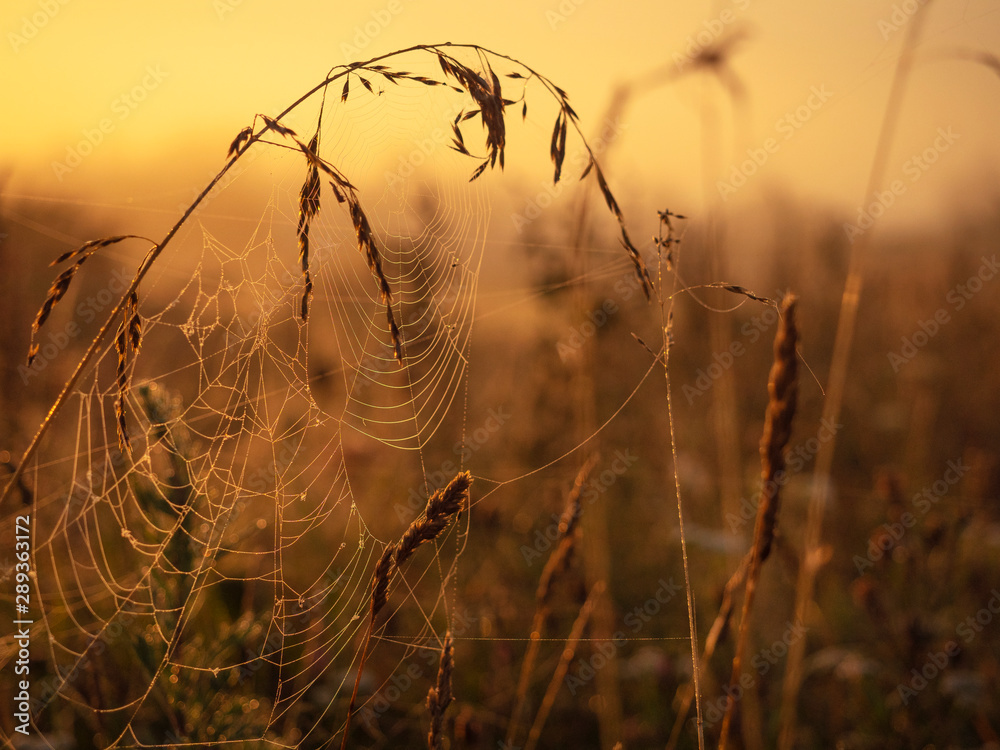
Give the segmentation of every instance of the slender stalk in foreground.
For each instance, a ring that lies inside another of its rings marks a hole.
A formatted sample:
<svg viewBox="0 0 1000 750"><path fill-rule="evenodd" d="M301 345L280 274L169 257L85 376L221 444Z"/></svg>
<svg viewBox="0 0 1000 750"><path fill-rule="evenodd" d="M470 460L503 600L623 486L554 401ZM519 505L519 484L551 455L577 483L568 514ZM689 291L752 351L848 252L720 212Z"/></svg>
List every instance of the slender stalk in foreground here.
<svg viewBox="0 0 1000 750"><path fill-rule="evenodd" d="M683 516L680 480L678 469L678 455L669 364L673 332L673 307L675 295L671 293L669 306L665 305L661 292L660 308L661 312L661 327L663 338L662 360L664 369L672 469L677 506L678 526L684 576L692 660L692 676L695 697L698 744L699 750L704 750L704 733L701 703L700 663L698 656L698 643L695 605L691 581ZM672 217L681 218L667 210L660 213L660 236L656 239L661 259L658 266L674 273L674 293L676 293L678 278L675 269L674 245L680 241L673 236ZM662 280L660 284L658 288L663 289Z"/></svg>

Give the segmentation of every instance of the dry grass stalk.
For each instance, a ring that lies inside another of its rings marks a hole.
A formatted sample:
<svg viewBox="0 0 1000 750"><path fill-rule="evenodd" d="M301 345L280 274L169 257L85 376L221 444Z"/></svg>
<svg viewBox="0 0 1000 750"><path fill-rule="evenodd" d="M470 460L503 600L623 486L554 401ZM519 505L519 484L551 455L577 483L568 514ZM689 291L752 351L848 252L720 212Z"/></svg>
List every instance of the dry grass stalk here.
<svg viewBox="0 0 1000 750"><path fill-rule="evenodd" d="M552 158L555 168L553 182L558 184L561 174L561 170L565 155L567 129L569 114L567 110L568 105L565 105L560 111L556 119L550 145L550 157Z"/></svg>
<svg viewBox="0 0 1000 750"><path fill-rule="evenodd" d="M731 614L733 610L733 594L743 584L752 554L748 552L725 585L718 613L707 636L699 664L707 664L714 654L718 644L728 634ZM667 745L667 750L673 750L677 745L694 697L694 685L693 681L684 686L679 709Z"/></svg>
<svg viewBox="0 0 1000 750"><path fill-rule="evenodd" d="M761 566L770 553L774 537L779 500L780 483L776 479L785 466L784 449L790 437L797 399L797 348L798 333L795 321L796 296L788 294L782 302L782 316L774 343L774 361L768 379L769 400L760 447L763 486L757 512L739 631L730 684L737 685L742 675L742 659L747 639L750 614ZM728 697L720 735L719 748L725 750L735 704L732 696Z"/></svg>
<svg viewBox="0 0 1000 750"><path fill-rule="evenodd" d="M362 208L355 192L351 190L345 196L348 203L355 230L359 248L365 256L371 271L378 283L382 303L385 304L390 333L394 348L394 355L398 362L402 364L402 343L401 336L392 311L392 294L386 277L381 264L381 255L378 249L367 217Z"/></svg>
<svg viewBox="0 0 1000 750"><path fill-rule="evenodd" d="M539 737L576 652L577 647L596 604L598 597L604 592L605 584L599 581L592 587L587 599L582 606L567 638L566 645L561 655L559 663L554 671L529 733L524 750L533 750L537 744Z"/></svg>
<svg viewBox="0 0 1000 750"><path fill-rule="evenodd" d="M137 287L134 283L125 298L123 316L116 334L117 371L116 375L117 393L115 408L118 440L120 449L124 452L130 452L130 442L127 431L126 410L126 401L130 383L128 368L138 352L141 341L142 325L138 310ZM75 260L74 264L57 276L36 316L31 328L31 342L27 358L27 366L31 366L39 350L37 335L55 307L68 290L77 272L92 255L99 250L127 239L148 239L137 235L118 235L87 242L75 249L62 254L49 265L54 266L69 260ZM19 479L19 470L14 478Z"/></svg>
<svg viewBox="0 0 1000 750"><path fill-rule="evenodd" d="M721 282L715 282L704 285L709 288L719 288L737 294L745 296L752 300L764 303L774 307L778 307L778 303L772 299L758 295L745 287L740 285Z"/></svg>
<svg viewBox="0 0 1000 750"><path fill-rule="evenodd" d="M249 126L240 131L231 143L227 153L227 157L240 156L246 148L249 141L253 135L253 128Z"/></svg>
<svg viewBox="0 0 1000 750"><path fill-rule="evenodd" d="M485 63L491 80L488 84L483 76L435 48L444 75L453 77L479 106L479 110L468 113L460 113L453 128L456 135L453 148L461 153L469 154L458 126L459 122L479 114L486 130L488 156L473 173L470 180L478 178L488 166L494 166L498 160L502 169L504 163L505 129L504 119L505 107L517 103L503 97L499 80L495 72ZM560 108L555 121L550 146L550 156L554 165L554 183L559 181L565 156L568 128L570 123L581 138L589 158L580 180L595 170L599 187L608 206L618 222L621 233L621 242L628 254L648 300L651 294L652 282L642 257L629 237L621 210L589 145L579 129L578 117L569 102L568 93L535 71L522 65L530 75L526 76L516 72L508 74L509 78L522 79L535 78L543 84L559 102ZM527 105L525 101L522 111L522 118L526 117Z"/></svg>
<svg viewBox="0 0 1000 750"><path fill-rule="evenodd" d="M127 430L126 409L126 402L131 383L129 366L133 365L141 343L142 326L138 308L138 296L136 291L132 291L128 296L122 320L115 341L117 356L117 385L118 391L115 406L119 447L123 452L131 453L131 445Z"/></svg>
<svg viewBox="0 0 1000 750"><path fill-rule="evenodd" d="M539 577L539 584L536 590L536 621L532 628L532 637L540 637L540 632L548 613L547 605L551 593L553 581L563 572L569 568L575 544L575 533L582 511L582 490L599 456L595 453L590 455L575 477L574 484L567 498L558 526L557 547L551 554Z"/></svg>
<svg viewBox="0 0 1000 750"><path fill-rule="evenodd" d="M300 192L300 209L297 230L300 265L303 273L304 285L300 314L303 321L307 320L309 302L313 287L309 266L309 230L311 221L319 212L321 191L319 174L322 170L330 179L330 185L339 204L347 203L359 246L378 285L380 300L386 307L389 330L396 360L402 365L402 336L392 310L392 292L387 278L382 268L381 256L368 218L363 209L355 186L337 169L319 156L319 136L321 128L321 113L316 131L309 143L305 145L291 129L272 118L261 115L267 128L292 139L307 159L307 175ZM229 155L238 154L245 150L247 137L245 128L230 145ZM407 77L424 83L437 84L429 79L406 74L393 77ZM392 80L391 71L378 71ZM360 78L370 91L372 87L365 78ZM346 99L348 88L346 83L342 99Z"/></svg>
<svg viewBox="0 0 1000 750"><path fill-rule="evenodd" d="M652 282L645 264L640 254L629 237L622 212L608 185L605 177L599 166L594 166L599 187L608 206L618 221L621 234L620 241L627 252L642 286L646 298L650 299L652 288Z"/></svg>
<svg viewBox="0 0 1000 750"><path fill-rule="evenodd" d="M559 537L565 537L571 534L575 529L582 513L582 495L584 486L590 473L598 460L598 453L592 453L578 472L574 480L574 484L567 498L563 513L560 518L558 527Z"/></svg>
<svg viewBox="0 0 1000 750"><path fill-rule="evenodd" d="M472 480L469 472L461 472L442 490L438 490L429 498L423 517L416 520L411 524L398 542L385 546L373 573L368 624L355 684L346 716L342 748L346 748L350 725L355 706L361 678L370 645L376 617L386 603L389 589L393 575L405 561L409 559L420 545L437 538L451 520L467 504Z"/></svg>
<svg viewBox="0 0 1000 750"><path fill-rule="evenodd" d="M448 85L442 82L419 75L415 75L405 71L394 71L383 65L366 63L353 63L345 67L345 71L338 75L332 77L330 81L342 75L346 76L341 95L341 102L346 102L350 93L350 75L354 73L367 91L374 94L374 90L369 80L363 77L358 71L364 71L381 76L394 85L398 85L398 79L411 80L429 86ZM411 51L415 49L423 49L423 47L416 47L406 51ZM385 55L377 59L381 59L391 55Z"/></svg>
<svg viewBox="0 0 1000 750"><path fill-rule="evenodd" d="M46 321L57 303L63 298L78 270L97 250L130 238L147 239L136 235L119 235L86 242L78 248L62 254L49 265L54 266L66 261L75 259L75 263L59 275L53 282L42 305L37 314L31 329L31 343L26 363L30 367L38 353L39 345L35 339L41 327Z"/></svg>
<svg viewBox="0 0 1000 750"><path fill-rule="evenodd" d="M537 657L541 635L550 611L549 604L553 583L569 566L575 546L577 522L582 510L582 491L590 472L597 461L597 454L592 454L577 473L573 487L568 496L558 528L557 546L550 555L540 576L536 594L536 607L531 628L529 646L523 661L518 682L515 705L508 728L506 743L512 745L525 709L528 687Z"/></svg>
<svg viewBox="0 0 1000 750"><path fill-rule="evenodd" d="M782 301L782 319L774 343L774 359L769 378L769 402L760 447L763 489L759 507L757 525L755 529L756 552L759 564L769 556L773 540L779 497L779 483L775 477L785 469L784 449L790 437L797 400L797 345L798 333L795 321L796 296L790 294Z"/></svg>
<svg viewBox="0 0 1000 750"><path fill-rule="evenodd" d="M428 750L437 750L441 745L441 733L445 711L453 699L451 681L451 677L453 669L453 643L452 636L450 630L446 635L442 649L439 669L435 686L429 690L427 698L427 706L431 716L431 723L428 735Z"/></svg>
<svg viewBox="0 0 1000 750"><path fill-rule="evenodd" d="M698 748L704 750L704 734L702 722L700 665L698 649L698 631L685 529L678 455L678 443L671 382L670 357L673 347L673 312L680 279L678 270L679 262L679 246L674 240L674 229L671 217L682 218L668 210L658 212L660 220L659 234L655 242L658 249L657 281L663 283L661 274L664 268L671 272L673 280L671 293L665 297L660 295L660 321L662 332L662 347L660 357L664 371L669 441L669 447L677 512L678 529L684 582L692 666L692 689L696 710L697 724L696 729Z"/></svg>
<svg viewBox="0 0 1000 750"><path fill-rule="evenodd" d="M327 175L338 203L347 203L359 246L378 285L380 300L386 307L388 326L396 360L401 364L403 360L401 332L396 322L392 308L392 291L382 267L381 254L368 218L362 207L356 188L341 172L321 158L318 152L320 125L308 145L301 142L292 131L269 118L265 118L272 128L289 135L307 159L307 176L300 192L300 212L298 225L299 253L305 284L301 308L301 318L306 321L312 284L309 268L309 227L311 219L318 213L320 200L320 171Z"/></svg>
<svg viewBox="0 0 1000 750"><path fill-rule="evenodd" d="M36 335L49 316L52 310L65 294L69 287L76 272L85 260L86 256L68 269L62 272L53 282L42 305L37 314L31 330L31 342L27 358L27 366L31 366L38 352L39 345L35 340Z"/></svg>
<svg viewBox="0 0 1000 750"><path fill-rule="evenodd" d="M307 158L307 175L300 191L300 209L297 230L299 249L299 260L304 279L304 288L301 306L301 320L306 321L308 314L308 308L313 286L309 268L309 232L311 220L318 214L320 206L320 187L319 170L317 165L320 128L318 124L317 129L306 148L315 158Z"/></svg>
<svg viewBox="0 0 1000 750"><path fill-rule="evenodd" d="M372 581L371 606L371 617L374 618L384 606L387 600L388 590L394 570L393 561L396 551L396 544L390 544L385 548L376 565Z"/></svg>
<svg viewBox="0 0 1000 750"><path fill-rule="evenodd" d="M262 120L265 122L265 127L283 136L296 137L295 131L284 125L280 121L280 114L278 118L272 118L265 115L261 115Z"/></svg>
<svg viewBox="0 0 1000 750"><path fill-rule="evenodd" d="M503 98L499 78L483 57L490 78L489 82L480 74L452 57L440 51L436 51L439 63L445 76L454 78L478 106L478 113L486 130L486 144L488 155L470 177L470 182L479 177L488 166L494 167L498 161L502 170L504 164L505 132L504 110L506 105L515 103ZM468 154L459 130L455 127L460 152Z"/></svg>
<svg viewBox="0 0 1000 750"><path fill-rule="evenodd" d="M548 605L553 588L553 583L559 576L568 571L571 564L575 545L575 538L571 535L562 538L551 554L540 576L538 586L536 590L536 606L535 621L532 627L532 638L539 638L541 629L549 613Z"/></svg>

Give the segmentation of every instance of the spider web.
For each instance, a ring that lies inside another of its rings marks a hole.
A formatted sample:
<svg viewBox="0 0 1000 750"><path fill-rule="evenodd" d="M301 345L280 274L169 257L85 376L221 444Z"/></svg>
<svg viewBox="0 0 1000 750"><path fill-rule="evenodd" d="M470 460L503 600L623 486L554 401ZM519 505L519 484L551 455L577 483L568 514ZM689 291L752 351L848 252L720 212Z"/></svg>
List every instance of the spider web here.
<svg viewBox="0 0 1000 750"><path fill-rule="evenodd" d="M77 387L24 476L33 493L34 598L32 722L50 747L71 746L75 735L91 733L101 747L320 746L341 734L368 617L372 568L387 544L398 537L400 520L391 503L408 486L423 500L451 477L435 471L438 446L467 440L471 347L491 211L488 178L468 183L469 158L448 148L450 122L470 102L452 90L382 82L367 91L354 78L347 102L324 102L318 152L354 182L376 235L402 341L403 361L397 362L383 300L357 240L350 215L323 183L320 212L310 224L310 272L314 285L307 322L302 320L303 275L295 253L300 190L307 169L301 153L278 138L251 146L238 175L223 183L189 221L179 243L154 265L139 287L142 349L128 368L131 386L124 404L131 450L122 450L116 433L117 351L111 338ZM399 639L375 632L376 641L400 643L397 664L416 653L436 659L455 616L452 585L469 526L465 513L429 555L415 559L395 591L394 609L407 610ZM320 110L301 107L281 122L301 133L314 129ZM390 682L366 686L371 696Z"/></svg>

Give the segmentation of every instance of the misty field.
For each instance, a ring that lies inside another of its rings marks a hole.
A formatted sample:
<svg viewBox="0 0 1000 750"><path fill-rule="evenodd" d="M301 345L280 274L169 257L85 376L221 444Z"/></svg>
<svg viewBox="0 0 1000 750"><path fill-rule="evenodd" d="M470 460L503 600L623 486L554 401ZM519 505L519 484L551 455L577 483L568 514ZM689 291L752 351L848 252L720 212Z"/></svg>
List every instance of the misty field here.
<svg viewBox="0 0 1000 750"><path fill-rule="evenodd" d="M0 389L0 600L0 738L11 748L247 747L614 748L995 748L1000 746L1000 353L1000 212L995 174L974 203L928 234L887 222L963 140L943 125L913 154L894 148L907 90L917 76L922 9L897 18L901 49L886 100L862 203L849 217L811 204L806 196L770 194L750 212L730 203L827 105L831 92L817 85L764 137L725 160L718 119L747 100L730 63L740 24L707 22L656 85L703 78L714 92L701 114L702 154L706 198L655 194L617 166L615 149L637 131L621 124L638 88L621 87L601 122L586 122L553 71L477 45L420 45L338 66L218 145L214 170L194 185L165 189L167 208L119 215L65 202L0 196L0 346L4 364ZM989 49L953 54L969 70L1000 71ZM542 184L516 175L524 163L545 169Z"/></svg>

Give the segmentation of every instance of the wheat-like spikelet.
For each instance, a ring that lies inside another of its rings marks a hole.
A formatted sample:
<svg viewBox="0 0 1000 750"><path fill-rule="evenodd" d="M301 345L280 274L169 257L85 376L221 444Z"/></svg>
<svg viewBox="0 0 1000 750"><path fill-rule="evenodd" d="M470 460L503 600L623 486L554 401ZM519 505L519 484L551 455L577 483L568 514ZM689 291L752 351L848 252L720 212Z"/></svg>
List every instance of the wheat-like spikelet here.
<svg viewBox="0 0 1000 750"><path fill-rule="evenodd" d="M478 113L486 130L486 144L488 155L470 177L470 182L479 177L488 166L493 167L498 161L502 169L504 165L505 132L504 110L506 104L512 103L502 97L501 85L494 71L486 64L491 79L488 83L484 77L474 70L464 65L452 57L438 51L437 56L441 67L446 77L452 76L470 96L479 107ZM460 133L457 140L460 146L459 150L466 153Z"/></svg>
<svg viewBox="0 0 1000 750"><path fill-rule="evenodd" d="M281 123L278 119L272 118L262 114L261 117L265 123L266 127L281 135L291 137L295 137L296 135L295 131Z"/></svg>
<svg viewBox="0 0 1000 750"><path fill-rule="evenodd" d="M742 676L742 658L746 643L751 609L762 563L769 555L774 537L781 483L776 480L785 467L784 450L790 436L797 399L797 348L798 332L795 320L796 297L789 293L782 302L780 323L774 342L774 358L768 381L769 400L760 446L763 485L757 512L754 534L746 576L746 585L730 685L736 685ZM727 705L720 733L719 749L725 750L735 704L731 694L727 699Z"/></svg>
<svg viewBox="0 0 1000 750"><path fill-rule="evenodd" d="M459 474L442 490L437 491L429 498L423 518L416 519L404 533L396 547L395 556L395 565L398 569L416 550L423 543L437 538L447 525L453 516L461 510L468 498L468 491L471 484L471 476L468 471Z"/></svg>
<svg viewBox="0 0 1000 750"><path fill-rule="evenodd" d="M253 135L253 128L249 126L242 129L237 135L231 143L227 153L227 157L240 156L246 148L250 139Z"/></svg>
<svg viewBox="0 0 1000 750"><path fill-rule="evenodd" d="M85 259L83 258L68 269L62 272L53 282L42 305L37 314L31 330L31 341L27 358L27 366L31 366L39 350L39 344L35 341L35 337L57 303L62 299L69 287L76 272Z"/></svg>
<svg viewBox="0 0 1000 750"><path fill-rule="evenodd" d="M576 542L575 531L582 512L582 491L587 478L597 460L597 453L590 456L578 472L558 524L558 544L549 557L540 575L536 595L536 622L532 629L532 634L539 633L548 613L548 601L551 595L553 582L570 567Z"/></svg>
<svg viewBox="0 0 1000 750"><path fill-rule="evenodd" d="M587 479L598 459L598 453L592 453L578 472L558 524L558 532L560 537L565 537L573 533L582 513L582 492Z"/></svg>
<svg viewBox="0 0 1000 750"><path fill-rule="evenodd" d="M774 307L778 307L778 303L774 300L757 294L741 285L723 282L714 282L705 284L705 288L717 288L747 297L752 300L764 303Z"/></svg>
<svg viewBox="0 0 1000 750"><path fill-rule="evenodd" d="M412 523L397 543L387 545L377 563L372 578L370 612L368 624L354 688L348 708L341 748L346 748L350 725L355 706L362 673L367 656L376 617L387 601L389 588L394 574L422 543L437 538L451 520L468 502L472 480L470 472L461 472L442 490L435 491L429 499L423 516Z"/></svg>
<svg viewBox="0 0 1000 750"><path fill-rule="evenodd" d="M387 303L386 306L387 321L393 346L394 359L401 364L403 360L402 343L402 334L395 320L391 305Z"/></svg>
<svg viewBox="0 0 1000 750"><path fill-rule="evenodd" d="M120 235L89 241L74 250L64 253L50 263L52 267L68 260L76 260L74 264L60 274L53 282L36 316L31 329L31 342L26 364L30 367L38 352L39 346L35 339L41 327L46 321L57 303L63 298L78 270L97 250L130 238L147 239L136 235Z"/></svg>
<svg viewBox="0 0 1000 750"><path fill-rule="evenodd" d="M320 124L309 143L305 144L295 136L294 132L272 119L264 117L268 127L291 138L307 159L307 175L300 192L300 210L297 231L299 246L299 258L304 280L304 287L300 313L302 320L307 320L309 301L313 287L309 266L309 234L310 222L318 214L320 202L320 171L327 175L338 203L347 203L354 227L358 245L378 285L380 300L386 307L388 326L396 360L401 364L403 360L401 332L392 310L393 299L390 285L382 267L382 258L368 218L361 204L356 188L341 172L321 158L318 153ZM242 143L238 135L230 149L230 153ZM370 83L362 78L362 82L370 89Z"/></svg>
<svg viewBox="0 0 1000 750"><path fill-rule="evenodd" d="M646 266L640 254L629 237L622 212L614 196L600 167L594 166L599 187L606 203L618 222L621 234L620 241L627 252L642 286L646 298L650 299L653 285Z"/></svg>
<svg viewBox="0 0 1000 750"><path fill-rule="evenodd" d="M486 62L491 81L487 82L483 76L440 51L435 50L445 75L453 77L479 106L479 110L456 118L454 129L456 136L453 147L461 153L470 155L456 124L461 120L479 114L486 130L488 155L473 173L469 181L479 177L488 166L493 167L498 161L502 169L504 162L505 132L504 114L505 107L516 102L503 98L499 79ZM627 252L642 286L645 295L649 300L652 289L652 282L643 259L630 238L626 228L623 214L589 145L583 142L590 159L580 178L586 177L592 169L596 172L599 188L609 208L617 220L621 233L621 243ZM567 92L528 68L531 75L541 81L558 100L560 107L554 126L550 146L550 156L554 165L554 183L559 181L566 150L568 127L571 123L579 134L578 116L569 103ZM512 78L523 79L524 75L515 72L507 75ZM526 117L527 103L522 107L522 117Z"/></svg>
<svg viewBox="0 0 1000 750"><path fill-rule="evenodd" d="M557 546L550 555L540 575L536 595L536 606L535 621L532 627L532 637L537 639L548 614L548 602L552 592L552 585L559 575L569 569L576 542L576 529L582 510L581 500L583 486L598 457L592 454L578 472L573 487L568 496L558 526L559 537ZM526 662L534 661L526 658Z"/></svg>
<svg viewBox="0 0 1000 750"><path fill-rule="evenodd" d="M453 643L452 636L450 630L446 635L442 649L440 663L435 686L429 689L427 700L427 706L431 719L428 737L428 750L436 750L441 747L441 733L445 711L453 699L451 680L453 665Z"/></svg>
<svg viewBox="0 0 1000 750"><path fill-rule="evenodd" d="M128 295L121 323L120 323L115 342L117 357L117 394L115 406L118 439L120 449L126 453L131 453L131 444L127 428L127 415L126 402L131 383L128 367L133 364L141 343L142 326L138 308L138 293L134 291Z"/></svg>
<svg viewBox="0 0 1000 750"><path fill-rule="evenodd" d="M317 168L320 126L305 149L316 158L307 158L308 165L306 178L300 190L300 209L297 230L299 249L299 259L304 281L304 287L300 315L304 322L308 316L308 308L313 286L309 268L309 232L311 220L318 214L320 206L320 188L319 169Z"/></svg>
<svg viewBox="0 0 1000 750"><path fill-rule="evenodd" d="M536 606L539 610L544 612L542 619L547 615L548 602L552 592L553 581L569 568L572 560L575 543L574 536L566 536L560 540L559 544L550 556L540 576L538 586L536 590ZM538 632L538 628L533 628L533 633Z"/></svg>
<svg viewBox="0 0 1000 750"><path fill-rule="evenodd" d="M782 318L774 343L774 359L769 377L769 401L760 446L763 490L758 511L758 528L754 530L760 563L766 560L771 550L779 502L780 483L775 479L785 468L784 449L790 437L797 400L797 356L796 349L798 334L795 319L796 296L788 294L782 302Z"/></svg>
<svg viewBox="0 0 1000 750"><path fill-rule="evenodd" d="M352 190L345 195L354 225L359 248L365 256L371 271L378 283L381 301L385 305L389 327L394 349L394 355L398 362L402 363L402 343L400 331L396 323L392 309L392 293L386 276L382 268L381 255L378 249L374 235L367 217L363 210L355 192Z"/></svg>
<svg viewBox="0 0 1000 750"><path fill-rule="evenodd" d="M396 544L390 544L383 551L373 573L371 601L371 617L374 618L386 603L389 585L394 571L393 560L396 553Z"/></svg>
<svg viewBox="0 0 1000 750"><path fill-rule="evenodd" d="M565 105L560 111L556 119L551 139L550 148L550 155L554 164L554 173L553 182L558 184L561 174L562 166L565 155L566 139L569 114L567 110L568 105Z"/></svg>

